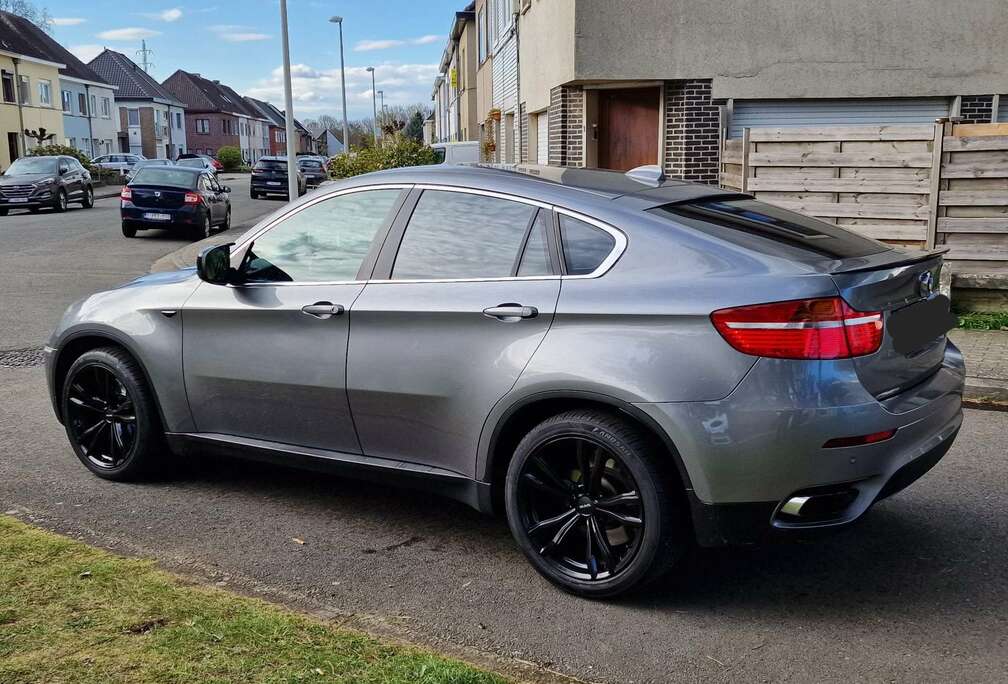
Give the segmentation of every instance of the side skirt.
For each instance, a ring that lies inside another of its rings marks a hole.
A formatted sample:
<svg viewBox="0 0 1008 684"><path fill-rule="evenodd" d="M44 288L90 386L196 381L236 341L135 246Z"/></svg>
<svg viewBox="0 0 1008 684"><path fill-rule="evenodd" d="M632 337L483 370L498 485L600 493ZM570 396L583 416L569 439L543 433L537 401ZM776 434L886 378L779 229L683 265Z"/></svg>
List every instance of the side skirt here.
<svg viewBox="0 0 1008 684"><path fill-rule="evenodd" d="M462 502L481 512L490 512L491 486L445 469L407 462L273 442L250 438L212 433L166 433L166 438L173 453L184 455L197 455L209 452L226 456L333 474L429 492Z"/></svg>

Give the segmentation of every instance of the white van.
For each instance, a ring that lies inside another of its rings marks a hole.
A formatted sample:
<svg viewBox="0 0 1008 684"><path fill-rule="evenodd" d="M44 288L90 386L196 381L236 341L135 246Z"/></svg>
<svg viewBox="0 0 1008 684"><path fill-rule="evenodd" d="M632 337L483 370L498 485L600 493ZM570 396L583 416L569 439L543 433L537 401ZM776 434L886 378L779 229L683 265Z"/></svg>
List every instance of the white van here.
<svg viewBox="0 0 1008 684"><path fill-rule="evenodd" d="M433 143L431 146L435 153L436 159L435 163L440 164L477 163L480 161L480 143L477 141L467 141L465 142Z"/></svg>

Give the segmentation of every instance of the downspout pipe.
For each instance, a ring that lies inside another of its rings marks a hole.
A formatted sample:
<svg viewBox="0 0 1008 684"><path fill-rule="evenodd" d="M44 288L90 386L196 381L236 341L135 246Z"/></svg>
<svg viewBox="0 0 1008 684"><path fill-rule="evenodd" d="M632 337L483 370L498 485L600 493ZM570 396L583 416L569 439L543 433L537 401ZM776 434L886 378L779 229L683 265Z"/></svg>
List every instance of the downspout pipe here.
<svg viewBox="0 0 1008 684"><path fill-rule="evenodd" d="M20 76L18 67L20 60L16 57L12 59L14 70L14 95L17 106L19 122L19 129L18 134L21 144L21 152L22 156L27 156L28 152L25 133L25 129L20 87Z"/></svg>
<svg viewBox="0 0 1008 684"><path fill-rule="evenodd" d="M87 117L89 135L88 146L91 151L91 157L94 158L98 155L93 146L94 142L92 118L95 113L92 111L89 85L85 83L85 92L87 108L86 119Z"/></svg>

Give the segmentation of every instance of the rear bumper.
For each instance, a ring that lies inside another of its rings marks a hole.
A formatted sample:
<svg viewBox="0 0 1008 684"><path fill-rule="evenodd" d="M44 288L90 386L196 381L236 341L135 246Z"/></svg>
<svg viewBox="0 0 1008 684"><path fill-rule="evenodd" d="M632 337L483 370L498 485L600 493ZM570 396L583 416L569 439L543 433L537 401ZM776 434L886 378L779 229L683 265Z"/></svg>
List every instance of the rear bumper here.
<svg viewBox="0 0 1008 684"><path fill-rule="evenodd" d="M273 185L266 181L260 181L253 178L250 184L250 191L261 194L269 194L288 195L288 183L286 179L279 181L272 181L273 183L279 182L279 185Z"/></svg>
<svg viewBox="0 0 1008 684"><path fill-rule="evenodd" d="M924 383L881 403L864 390L850 361L800 362L761 358L730 396L717 402L637 405L662 426L678 449L691 482L691 505L698 541L704 545L754 542L772 535L839 527L854 522L875 502L902 489L929 470L950 447L962 422L961 402L965 373L961 353L949 342L942 367ZM869 434L894 429L897 433L885 442L852 447L822 448L829 439ZM786 502L807 497L815 502L797 515L789 514Z"/></svg>
<svg viewBox="0 0 1008 684"><path fill-rule="evenodd" d="M205 211L199 205L189 205L178 208L143 208L130 205L121 207L121 219L138 229L168 228L174 226L185 226L200 225ZM167 214L171 216L171 220L166 220L145 218L145 214L152 213Z"/></svg>

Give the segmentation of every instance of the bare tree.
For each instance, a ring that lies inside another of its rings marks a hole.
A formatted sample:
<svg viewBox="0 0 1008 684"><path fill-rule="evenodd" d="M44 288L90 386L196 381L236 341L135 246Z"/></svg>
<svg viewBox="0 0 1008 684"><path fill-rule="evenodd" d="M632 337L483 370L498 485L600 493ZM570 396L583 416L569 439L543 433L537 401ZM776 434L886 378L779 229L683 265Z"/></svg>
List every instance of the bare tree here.
<svg viewBox="0 0 1008 684"><path fill-rule="evenodd" d="M52 23L52 17L46 7L40 8L27 0L0 0L0 10L8 12L25 18L49 33L51 29Z"/></svg>

